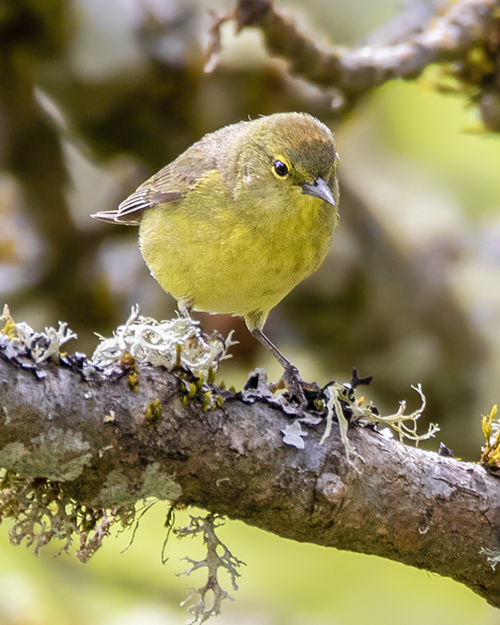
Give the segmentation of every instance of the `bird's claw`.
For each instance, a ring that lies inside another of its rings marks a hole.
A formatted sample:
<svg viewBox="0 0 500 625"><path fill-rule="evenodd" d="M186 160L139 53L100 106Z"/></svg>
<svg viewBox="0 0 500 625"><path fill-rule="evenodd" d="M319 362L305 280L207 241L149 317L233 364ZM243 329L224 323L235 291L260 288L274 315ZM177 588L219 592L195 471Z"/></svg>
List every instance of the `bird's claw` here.
<svg viewBox="0 0 500 625"><path fill-rule="evenodd" d="M321 391L320 387L315 383L309 383L304 381L300 376L298 369L293 365L286 367L281 380L288 391L289 397L297 399L303 409L307 409L309 404L309 400L306 395L306 391L315 395L320 393Z"/></svg>

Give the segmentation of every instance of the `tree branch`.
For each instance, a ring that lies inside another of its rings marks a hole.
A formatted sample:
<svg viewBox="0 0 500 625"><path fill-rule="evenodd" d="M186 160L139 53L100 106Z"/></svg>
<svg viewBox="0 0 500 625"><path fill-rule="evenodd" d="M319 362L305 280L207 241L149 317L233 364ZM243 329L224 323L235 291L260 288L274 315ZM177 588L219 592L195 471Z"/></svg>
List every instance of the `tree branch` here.
<svg viewBox="0 0 500 625"><path fill-rule="evenodd" d="M127 506L147 496L197 506L296 540L381 556L447 576L464 584L500 608L500 570L495 573L486 556L500 551L500 481L477 465L406 447L365 428L350 428L349 439L364 460L360 474L347 463L337 424L324 444L319 444L325 425L306 426L305 448L300 449L284 444L282 433L291 417L256 392L235 394L215 388L226 399L220 408L204 412L202 398L195 396L187 401L184 382L175 375L153 366L137 365L134 386L125 368L122 375L83 374L84 357L62 358L60 364L48 362L27 369L17 366L0 348L0 465L26 477L48 478L57 482L74 501L90 506Z"/></svg>
<svg viewBox="0 0 500 625"><path fill-rule="evenodd" d="M450 3L448 11L440 17L433 20L423 32L414 34L406 41L387 46L368 45L356 48L321 45L300 31L291 17L283 11L275 7L272 0L238 0L234 14L238 30L248 27L256 27L261 30L266 47L270 54L285 59L290 64L290 72L322 87L336 88L349 98L360 96L375 87L397 78L417 78L429 64L463 60L472 46L487 39L498 4L495 0L463 0ZM218 24L224 23L221 16L217 16Z"/></svg>

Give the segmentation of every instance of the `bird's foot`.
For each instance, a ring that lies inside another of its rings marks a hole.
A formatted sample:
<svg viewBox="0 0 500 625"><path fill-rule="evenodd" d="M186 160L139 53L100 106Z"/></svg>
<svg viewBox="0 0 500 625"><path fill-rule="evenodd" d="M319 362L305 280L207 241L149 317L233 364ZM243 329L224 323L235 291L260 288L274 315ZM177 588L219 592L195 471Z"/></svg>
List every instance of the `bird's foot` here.
<svg viewBox="0 0 500 625"><path fill-rule="evenodd" d="M289 398L291 399L295 398L304 410L308 408L310 400L321 394L321 389L315 382L311 383L306 382L301 378L298 369L292 364L286 367L279 384L283 384L288 391Z"/></svg>
<svg viewBox="0 0 500 625"><path fill-rule="evenodd" d="M209 337L204 331L199 322L194 319L192 315L192 306L188 300L178 300L178 307L181 317L192 323L194 330L194 335L197 341L201 344L204 349L209 349L208 341L207 340Z"/></svg>

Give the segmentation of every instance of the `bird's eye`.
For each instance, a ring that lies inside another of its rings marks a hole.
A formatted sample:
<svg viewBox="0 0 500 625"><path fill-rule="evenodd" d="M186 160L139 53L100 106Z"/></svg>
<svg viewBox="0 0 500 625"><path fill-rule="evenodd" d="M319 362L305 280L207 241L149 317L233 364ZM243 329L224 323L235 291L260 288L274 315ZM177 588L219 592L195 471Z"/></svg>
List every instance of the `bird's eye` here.
<svg viewBox="0 0 500 625"><path fill-rule="evenodd" d="M289 172L288 168L286 164L279 160L275 160L273 164L274 168L275 171L278 176L284 178Z"/></svg>

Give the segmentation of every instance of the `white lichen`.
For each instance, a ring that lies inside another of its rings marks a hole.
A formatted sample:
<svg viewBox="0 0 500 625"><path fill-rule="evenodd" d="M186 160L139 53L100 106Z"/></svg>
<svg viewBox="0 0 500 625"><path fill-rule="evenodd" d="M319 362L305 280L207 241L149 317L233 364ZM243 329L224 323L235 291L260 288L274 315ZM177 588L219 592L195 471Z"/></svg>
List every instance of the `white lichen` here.
<svg viewBox="0 0 500 625"><path fill-rule="evenodd" d="M238 590L236 580L240 575L237 569L245 563L234 556L216 534L216 529L222 525L222 516L210 514L206 517L192 517L188 526L174 530L175 534L180 538L202 534L204 544L207 550L207 556L202 560L197 561L187 557L183 558L192 566L181 574L190 575L193 571L203 568L207 568L207 582L203 587L196 589L192 588L188 590L189 595L186 600L182 602L181 606L198 596L198 601L188 609L195 618L188 625L202 624L207 621L210 617L220 615L222 599L233 599L219 584L218 575L219 571L224 570L229 574L233 589Z"/></svg>
<svg viewBox="0 0 500 625"><path fill-rule="evenodd" d="M130 354L137 362L151 364L155 366L162 366L169 370L182 366L197 374L207 377L210 371L216 372L221 361L231 357L227 352L228 348L235 343L231 338L232 333L225 339L217 333L210 336L204 335L199 326L199 322L189 317L179 317L165 321L159 321L139 315L139 306L134 306L126 323L118 327L110 339L99 336L100 341L91 359L92 364L101 369L111 367L120 361L126 354Z"/></svg>
<svg viewBox="0 0 500 625"><path fill-rule="evenodd" d="M178 367L183 367L206 379L218 370L221 361L231 357L227 350L236 343L232 339L232 331L225 340L220 334L205 335L201 329L198 321L188 317L179 316L173 319L161 322L139 315L139 306L134 306L126 323L118 327L110 338L105 338L99 335L100 341L91 359L85 359L81 364L83 374L88 379L94 375L98 369L109 371L129 354L138 362L165 367L168 371ZM0 345L8 358L26 361L26 357L36 365L51 359L58 361L61 354L61 347L70 340L78 337L65 322L59 322L58 328L46 327L44 332L37 332L25 322L16 323L11 316L8 306L5 305L0 321ZM42 377L43 372L34 367Z"/></svg>
<svg viewBox="0 0 500 625"><path fill-rule="evenodd" d="M496 565L500 563L500 550L494 550L487 548L481 548L480 553L481 554L486 556L488 563L494 571L496 569Z"/></svg>
<svg viewBox="0 0 500 625"><path fill-rule="evenodd" d="M304 449L305 445L303 438L307 436L307 432L301 429L301 425L299 420L295 420L292 424L288 424L288 425L280 431L284 434L283 442L288 445L294 446L299 449Z"/></svg>
<svg viewBox="0 0 500 625"><path fill-rule="evenodd" d="M67 323L63 322L59 322L58 329L51 327L45 327L45 332L36 332L30 325L25 322L16 323L11 316L9 308L5 305L0 320L4 325L1 332L5 338L4 340L9 343L8 357L16 357L24 354L28 352L35 363L39 364L51 358L59 359L61 346L70 340L78 337L69 327Z"/></svg>

